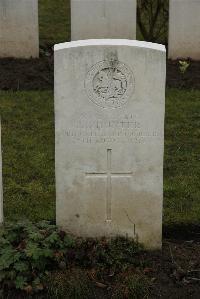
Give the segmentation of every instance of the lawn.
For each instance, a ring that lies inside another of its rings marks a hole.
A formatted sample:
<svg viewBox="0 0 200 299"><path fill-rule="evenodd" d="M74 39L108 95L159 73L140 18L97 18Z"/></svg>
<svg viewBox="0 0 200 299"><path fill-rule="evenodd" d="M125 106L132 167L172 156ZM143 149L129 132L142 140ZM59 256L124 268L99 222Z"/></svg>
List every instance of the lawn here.
<svg viewBox="0 0 200 299"><path fill-rule="evenodd" d="M54 155L54 128L53 105L53 95L50 90L49 92L0 92L0 113L2 118L3 160L3 174L4 196L4 203L5 215L7 219L28 218L33 220L44 219L55 219L55 194Z"/></svg>
<svg viewBox="0 0 200 299"><path fill-rule="evenodd" d="M69 41L70 39L70 0L39 0L39 21L40 43L40 47L52 46L57 43Z"/></svg>
<svg viewBox="0 0 200 299"><path fill-rule="evenodd" d="M4 201L4 210L6 219L10 220L22 218L26 218L36 221L43 219L55 220L55 185L54 162L54 128L53 95L53 91L31 92L2 92L0 94L0 113L2 117L3 159ZM174 89L167 90L166 107L165 155L164 170L164 224L194 224L200 222L200 180L199 153L200 119L199 115L200 107L200 91L196 90L190 91Z"/></svg>
<svg viewBox="0 0 200 299"><path fill-rule="evenodd" d="M167 90L166 107L165 132L165 150L164 173L164 224L179 224L183 223L188 224L195 224L200 222L200 170L199 163L200 159L199 152L200 124L200 117L199 113L200 109L200 90L190 91L173 89L171 90Z"/></svg>

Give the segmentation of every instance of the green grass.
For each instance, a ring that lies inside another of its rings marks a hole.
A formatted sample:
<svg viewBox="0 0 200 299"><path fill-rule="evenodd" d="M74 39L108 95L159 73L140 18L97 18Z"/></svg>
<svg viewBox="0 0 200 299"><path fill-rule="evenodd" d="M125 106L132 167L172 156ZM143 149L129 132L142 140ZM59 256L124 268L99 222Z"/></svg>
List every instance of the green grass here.
<svg viewBox="0 0 200 299"><path fill-rule="evenodd" d="M69 41L70 39L70 0L39 0L39 22L40 40L40 44L43 48L48 45L53 45L57 43Z"/></svg>
<svg viewBox="0 0 200 299"><path fill-rule="evenodd" d="M200 169L199 165L200 161L199 149L200 131L200 91L190 91L173 89L167 92L166 113L165 153L164 180L164 223L168 224L193 223L195 224L200 221Z"/></svg>
<svg viewBox="0 0 200 299"><path fill-rule="evenodd" d="M42 92L0 92L0 113L2 117L3 159L4 203L4 209L6 218L10 220L22 218L24 217L34 221L41 219L55 219L55 185L54 162L54 125L53 102L53 93L50 91ZM164 224L194 224L200 221L200 169L199 165L200 161L199 149L200 127L200 91L193 91L173 89L167 90L166 107L165 159L164 168Z"/></svg>
<svg viewBox="0 0 200 299"><path fill-rule="evenodd" d="M5 214L8 219L27 218L34 220L43 219L51 219L55 218L55 194L54 155L54 139L53 104L53 96L52 92L0 92L0 114L2 118L3 127L2 131L3 147L3 182L4 186Z"/></svg>

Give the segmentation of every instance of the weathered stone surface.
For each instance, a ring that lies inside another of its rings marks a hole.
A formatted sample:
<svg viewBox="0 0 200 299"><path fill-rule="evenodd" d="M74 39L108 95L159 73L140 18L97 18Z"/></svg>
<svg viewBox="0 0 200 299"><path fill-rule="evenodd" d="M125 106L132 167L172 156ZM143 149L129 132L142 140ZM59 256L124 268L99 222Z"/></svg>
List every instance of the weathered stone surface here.
<svg viewBox="0 0 200 299"><path fill-rule="evenodd" d="M136 39L136 0L71 0L71 40L91 39L106 38L113 38Z"/></svg>
<svg viewBox="0 0 200 299"><path fill-rule="evenodd" d="M3 192L2 177L2 157L1 142L1 117L0 119L0 224L3 223Z"/></svg>
<svg viewBox="0 0 200 299"><path fill-rule="evenodd" d="M0 57L9 57L22 58L39 57L39 46L38 11L38 0L0 0Z"/></svg>
<svg viewBox="0 0 200 299"><path fill-rule="evenodd" d="M191 58L195 60L200 60L200 0L170 0L169 26L169 52L168 56L172 59L183 58Z"/></svg>
<svg viewBox="0 0 200 299"><path fill-rule="evenodd" d="M124 235L136 237L149 248L160 248L161 244L163 185L163 164L165 85L165 47L161 45L135 41L121 40L88 40L76 42L66 43L55 46L55 119L56 153L57 224L76 235L94 237Z"/></svg>

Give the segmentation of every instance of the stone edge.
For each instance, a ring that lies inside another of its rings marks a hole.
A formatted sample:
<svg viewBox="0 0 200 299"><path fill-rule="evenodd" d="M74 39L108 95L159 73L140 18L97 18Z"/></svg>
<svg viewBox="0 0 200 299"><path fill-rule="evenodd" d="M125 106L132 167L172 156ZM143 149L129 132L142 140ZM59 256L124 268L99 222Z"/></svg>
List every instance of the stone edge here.
<svg viewBox="0 0 200 299"><path fill-rule="evenodd" d="M89 39L87 40L81 40L68 42L57 44L54 45L54 51L57 51L70 48L82 47L93 46L126 46L142 48L155 50L159 51L166 52L166 49L164 45L155 43L140 41L135 40L119 39Z"/></svg>

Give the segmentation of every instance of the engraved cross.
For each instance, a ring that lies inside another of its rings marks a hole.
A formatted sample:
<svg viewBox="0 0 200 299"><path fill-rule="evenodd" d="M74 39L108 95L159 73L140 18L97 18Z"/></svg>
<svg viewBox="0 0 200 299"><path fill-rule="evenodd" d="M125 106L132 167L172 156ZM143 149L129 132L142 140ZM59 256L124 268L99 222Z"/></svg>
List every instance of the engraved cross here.
<svg viewBox="0 0 200 299"><path fill-rule="evenodd" d="M95 177L98 178L105 178L107 179L106 184L106 214L107 218L106 220L107 222L111 222L112 210L111 212L112 198L112 179L113 177L122 178L131 178L133 174L132 172L112 172L112 151L111 149L107 149L107 170L104 172L97 172L85 173L86 175L86 177L91 178Z"/></svg>

